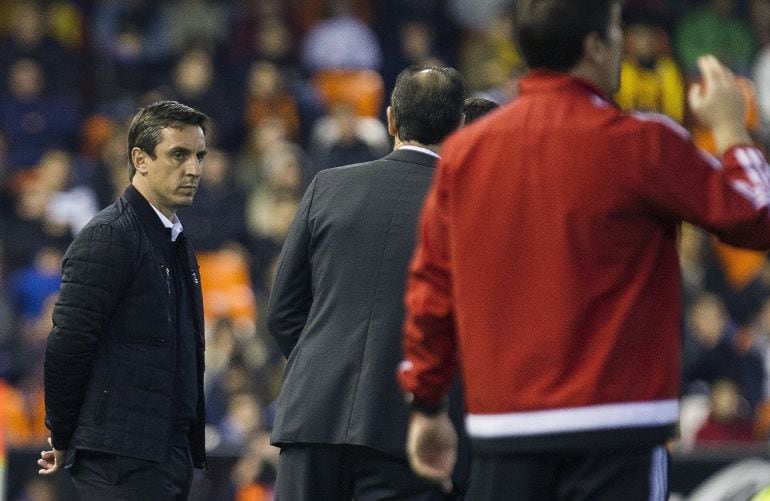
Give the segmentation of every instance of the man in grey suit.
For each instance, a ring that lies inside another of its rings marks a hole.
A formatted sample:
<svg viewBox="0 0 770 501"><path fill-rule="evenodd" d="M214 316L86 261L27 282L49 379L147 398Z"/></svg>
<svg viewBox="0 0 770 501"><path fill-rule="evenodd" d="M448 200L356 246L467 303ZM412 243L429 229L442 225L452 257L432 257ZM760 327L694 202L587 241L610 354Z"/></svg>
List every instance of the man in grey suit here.
<svg viewBox="0 0 770 501"><path fill-rule="evenodd" d="M288 359L283 386L278 400L272 442L281 448L276 489L277 500L370 500L379 499L430 500L443 498L442 490L415 476L404 457L409 410L396 383L395 373L401 358L401 328L404 314L403 295L407 267L413 251L422 201L431 183L442 140L463 123L464 88L460 74L452 68L410 67L398 76L387 112L388 130L394 138L394 151L380 160L321 171L309 185L280 255L269 306L267 326Z"/></svg>

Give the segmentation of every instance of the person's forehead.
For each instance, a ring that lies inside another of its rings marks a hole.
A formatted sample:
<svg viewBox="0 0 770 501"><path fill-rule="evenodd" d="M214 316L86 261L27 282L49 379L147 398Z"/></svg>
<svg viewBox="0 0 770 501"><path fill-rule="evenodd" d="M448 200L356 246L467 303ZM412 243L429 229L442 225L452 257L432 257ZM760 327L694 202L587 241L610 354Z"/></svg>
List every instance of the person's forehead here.
<svg viewBox="0 0 770 501"><path fill-rule="evenodd" d="M184 124L180 126L168 126L161 129L161 139L158 146L169 147L182 146L189 147L196 146L205 148L205 135L201 127L197 125Z"/></svg>

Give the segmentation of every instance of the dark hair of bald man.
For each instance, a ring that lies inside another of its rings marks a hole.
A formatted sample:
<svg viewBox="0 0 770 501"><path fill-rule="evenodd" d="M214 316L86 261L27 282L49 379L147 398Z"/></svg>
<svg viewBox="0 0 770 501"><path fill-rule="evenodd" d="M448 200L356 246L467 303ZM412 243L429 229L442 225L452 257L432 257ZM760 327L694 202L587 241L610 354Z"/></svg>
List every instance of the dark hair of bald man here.
<svg viewBox="0 0 770 501"><path fill-rule="evenodd" d="M462 77L458 71L452 68L428 66L411 66L399 73L391 98L391 102L398 138L402 141L415 141L424 145L436 145L441 143L445 137L456 129L462 117L464 96L465 91Z"/></svg>

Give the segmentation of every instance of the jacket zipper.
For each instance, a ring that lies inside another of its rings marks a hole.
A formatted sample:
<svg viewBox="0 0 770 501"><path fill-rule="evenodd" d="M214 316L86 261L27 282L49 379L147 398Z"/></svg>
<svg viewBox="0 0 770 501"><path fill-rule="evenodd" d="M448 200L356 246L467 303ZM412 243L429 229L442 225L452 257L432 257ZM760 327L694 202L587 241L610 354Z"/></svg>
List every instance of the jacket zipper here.
<svg viewBox="0 0 770 501"><path fill-rule="evenodd" d="M169 268L164 266L165 274L166 276L167 288L169 296L171 296L170 270Z"/></svg>
<svg viewBox="0 0 770 501"><path fill-rule="evenodd" d="M169 312L168 306L171 301L172 296L170 270L167 266L161 265L165 273L166 279L167 289L168 295L167 308L167 318L169 330L173 324L170 311ZM164 343L168 340L164 337L162 337L160 341Z"/></svg>
<svg viewBox="0 0 770 501"><path fill-rule="evenodd" d="M94 419L96 424L101 424L105 419L110 398L110 395L115 375L114 369L108 372L107 382L102 392L98 405L96 414Z"/></svg>

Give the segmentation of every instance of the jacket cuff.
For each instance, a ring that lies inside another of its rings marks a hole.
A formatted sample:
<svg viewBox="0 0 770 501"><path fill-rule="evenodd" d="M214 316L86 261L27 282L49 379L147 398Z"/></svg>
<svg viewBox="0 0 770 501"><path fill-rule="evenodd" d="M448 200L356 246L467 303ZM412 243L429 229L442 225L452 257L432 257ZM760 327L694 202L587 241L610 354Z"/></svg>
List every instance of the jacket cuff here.
<svg viewBox="0 0 770 501"><path fill-rule="evenodd" d="M66 435L55 433L51 433L51 437L52 445L55 450L66 450L69 448L71 436L70 435Z"/></svg>
<svg viewBox="0 0 770 501"><path fill-rule="evenodd" d="M446 397L437 402L429 402L415 399L413 394L407 392L406 396L406 400L413 412L419 412L426 415L433 416L439 414L448 410L448 400Z"/></svg>

